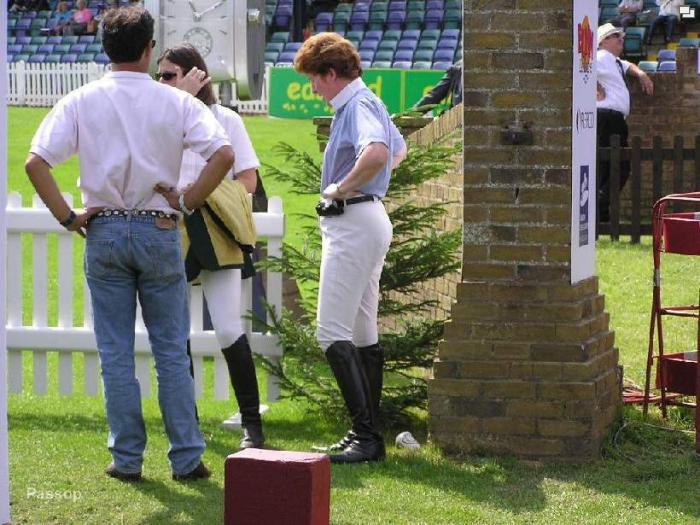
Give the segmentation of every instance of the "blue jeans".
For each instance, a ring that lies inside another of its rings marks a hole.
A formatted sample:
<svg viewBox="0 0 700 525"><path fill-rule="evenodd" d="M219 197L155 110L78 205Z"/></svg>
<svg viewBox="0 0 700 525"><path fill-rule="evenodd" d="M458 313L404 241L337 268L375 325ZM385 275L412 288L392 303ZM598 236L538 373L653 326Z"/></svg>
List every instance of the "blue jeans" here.
<svg viewBox="0 0 700 525"><path fill-rule="evenodd" d="M93 308L94 328L101 364L109 431L108 446L118 470L128 473L140 472L146 443L146 432L142 414L139 384L135 374L134 348L136 304L137 295L140 302L155 362L158 381L158 398L164 424L170 445L168 453L172 470L176 474L187 474L198 465L205 446L195 415L194 383L190 373L186 345L189 332L189 318L186 281L180 246L180 235L177 229L158 229L153 216L110 217L95 217L88 226L84 265Z"/></svg>

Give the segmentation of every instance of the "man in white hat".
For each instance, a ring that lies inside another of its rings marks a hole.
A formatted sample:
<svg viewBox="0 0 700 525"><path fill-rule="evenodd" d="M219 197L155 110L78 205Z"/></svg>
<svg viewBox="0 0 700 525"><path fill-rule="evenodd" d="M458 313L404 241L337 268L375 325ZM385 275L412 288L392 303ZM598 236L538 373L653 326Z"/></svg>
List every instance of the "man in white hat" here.
<svg viewBox="0 0 700 525"><path fill-rule="evenodd" d="M630 75L637 78L644 93L648 95L653 94L653 83L647 74L634 64L619 58L623 50L625 35L623 29L613 26L610 22L598 27L597 34L598 49L596 58L597 70L597 137L598 147L609 147L611 135L619 135L623 147L628 146L628 128L626 122L630 109L630 96L626 77ZM598 170L600 174L600 185L598 191L598 221L603 222L609 221L609 162L598 162ZM629 178L629 161L622 161L620 169L620 190Z"/></svg>

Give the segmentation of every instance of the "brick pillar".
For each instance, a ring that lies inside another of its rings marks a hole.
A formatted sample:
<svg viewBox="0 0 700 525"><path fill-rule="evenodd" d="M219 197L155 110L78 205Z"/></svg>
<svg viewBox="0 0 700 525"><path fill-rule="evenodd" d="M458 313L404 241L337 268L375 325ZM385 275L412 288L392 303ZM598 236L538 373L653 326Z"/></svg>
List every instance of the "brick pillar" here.
<svg viewBox="0 0 700 525"><path fill-rule="evenodd" d="M433 441L449 453L482 452L560 461L585 461L598 457L600 445L621 407L618 355L596 277L570 285L571 194L572 166L571 140L573 3L559 0L502 0L495 2L465 2L464 153L464 247L462 280L429 385L430 430ZM531 123L532 145L501 145L501 128L512 123Z"/></svg>

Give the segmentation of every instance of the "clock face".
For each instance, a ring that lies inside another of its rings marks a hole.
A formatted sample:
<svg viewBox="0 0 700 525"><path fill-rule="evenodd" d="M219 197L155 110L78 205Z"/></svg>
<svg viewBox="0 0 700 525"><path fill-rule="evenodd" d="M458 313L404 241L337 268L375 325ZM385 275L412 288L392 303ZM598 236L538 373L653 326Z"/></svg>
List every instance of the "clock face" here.
<svg viewBox="0 0 700 525"><path fill-rule="evenodd" d="M208 31L200 27L194 27L183 34L183 40L189 43L199 51L203 58L206 58L211 52L214 44L212 36Z"/></svg>

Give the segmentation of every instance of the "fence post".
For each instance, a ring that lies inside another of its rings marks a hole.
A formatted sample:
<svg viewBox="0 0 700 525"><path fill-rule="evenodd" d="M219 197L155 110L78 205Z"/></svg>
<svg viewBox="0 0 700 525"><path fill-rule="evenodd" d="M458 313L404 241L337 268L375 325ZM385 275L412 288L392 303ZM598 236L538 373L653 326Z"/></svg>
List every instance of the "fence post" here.
<svg viewBox="0 0 700 525"><path fill-rule="evenodd" d="M663 152L662 147L662 141L660 136L654 136L653 139L652 164L653 175L653 203L657 202L661 197L663 192L662 183Z"/></svg>
<svg viewBox="0 0 700 525"><path fill-rule="evenodd" d="M609 187L610 232L611 238L615 241L619 241L620 224L619 226L620 216L620 177L621 149L620 147L621 139L619 135L612 135L610 139L610 150L609 177L608 181Z"/></svg>
<svg viewBox="0 0 700 525"><path fill-rule="evenodd" d="M673 163L673 193L683 193L683 138L678 135L674 137Z"/></svg>
<svg viewBox="0 0 700 525"><path fill-rule="evenodd" d="M26 64L23 62L17 62L15 72L16 76L17 96L18 105L22 106L25 105L26 91Z"/></svg>
<svg viewBox="0 0 700 525"><path fill-rule="evenodd" d="M630 158L631 168L631 198L632 202L631 219L631 244L637 244L640 242L641 232L641 143L641 137L635 135L632 139L631 160Z"/></svg>

